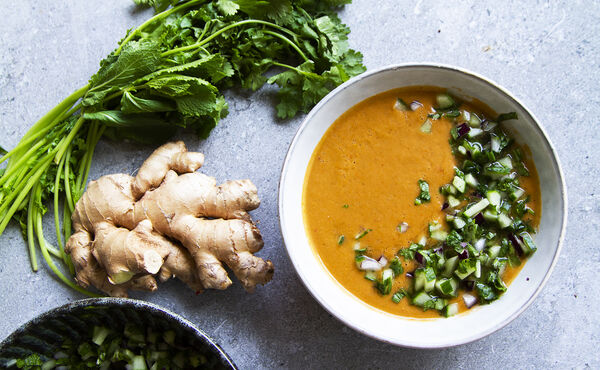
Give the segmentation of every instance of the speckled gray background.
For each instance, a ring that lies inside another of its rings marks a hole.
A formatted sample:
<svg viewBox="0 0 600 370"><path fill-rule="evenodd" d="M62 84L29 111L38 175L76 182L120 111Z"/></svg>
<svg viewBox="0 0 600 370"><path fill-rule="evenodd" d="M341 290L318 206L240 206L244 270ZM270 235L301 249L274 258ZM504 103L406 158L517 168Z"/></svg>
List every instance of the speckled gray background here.
<svg viewBox="0 0 600 370"><path fill-rule="evenodd" d="M284 250L277 221L277 187L280 169L288 146L303 117L281 123L274 118L273 89L265 88L254 94L243 91L227 92L231 113L204 143L185 133L181 134L190 148L206 153L205 172L220 179L251 178L258 186L263 205L254 214L265 238L265 249L259 254L272 260L277 270L273 281L250 296L238 284L223 292L207 292L197 297L176 281L162 285L157 293L133 295L164 306L188 318L216 339L242 368L600 368L600 333L598 272L600 265L600 184L599 149L600 83L600 1L433 1L357 0L340 14L352 28L351 45L364 53L366 66L371 69L393 63L431 61L457 65L481 73L509 89L539 117L559 153L567 181L569 197L569 223L564 247L554 273L540 296L520 317L498 332L473 343L449 349L425 351L399 348L372 340L345 327L317 304L299 281ZM136 12L130 0L23 0L2 2L0 10L0 146L11 149L34 121L83 83L97 70L98 62L113 49L126 30L150 16L148 12ZM53 279L43 267L37 274L30 271L26 247L17 227L12 224L0 238L0 338L43 311L82 297ZM107 173L134 171L153 148L102 141L96 153L91 179Z"/></svg>

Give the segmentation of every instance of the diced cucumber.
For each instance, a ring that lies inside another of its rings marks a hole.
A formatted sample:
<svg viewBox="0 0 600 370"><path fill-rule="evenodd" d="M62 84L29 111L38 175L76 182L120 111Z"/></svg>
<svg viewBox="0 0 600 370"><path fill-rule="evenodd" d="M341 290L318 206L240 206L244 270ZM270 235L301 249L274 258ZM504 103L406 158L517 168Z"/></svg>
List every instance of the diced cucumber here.
<svg viewBox="0 0 600 370"><path fill-rule="evenodd" d="M462 146L458 146L457 149L462 155L467 155L467 150L461 145Z"/></svg>
<svg viewBox="0 0 600 370"><path fill-rule="evenodd" d="M512 224L512 220L509 216L504 213L500 213L498 217L498 223L499 227L503 229L506 228Z"/></svg>
<svg viewBox="0 0 600 370"><path fill-rule="evenodd" d="M491 205L492 205L496 207L500 205L502 198L500 192L499 192L496 190L491 190L486 192L486 197Z"/></svg>
<svg viewBox="0 0 600 370"><path fill-rule="evenodd" d="M442 270L445 264L446 259L442 256L440 257L439 257L437 262L437 266L436 266L438 271Z"/></svg>
<svg viewBox="0 0 600 370"><path fill-rule="evenodd" d="M430 267L426 268L420 268L415 271L415 275L414 290L417 291L423 290L426 292L430 292L435 288L435 284L436 280L435 271Z"/></svg>
<svg viewBox="0 0 600 370"><path fill-rule="evenodd" d="M442 311L442 314L446 317L450 317L455 315L458 314L459 308L459 307L458 303L450 303L452 304L448 304Z"/></svg>
<svg viewBox="0 0 600 370"><path fill-rule="evenodd" d="M448 223L453 221L455 218L456 217L450 214L446 214L445 219L446 217L446 222L448 222Z"/></svg>
<svg viewBox="0 0 600 370"><path fill-rule="evenodd" d="M502 150L500 150L501 142L500 138L496 135L495 134L491 134L491 138L490 145L491 150L496 153L498 153Z"/></svg>
<svg viewBox="0 0 600 370"><path fill-rule="evenodd" d="M486 221L492 222L496 222L498 218L498 216L497 212L493 209L488 208L483 212L483 216Z"/></svg>
<svg viewBox="0 0 600 370"><path fill-rule="evenodd" d="M372 271L367 271L364 276L367 280L375 282L377 280L377 276L376 272L371 270Z"/></svg>
<svg viewBox="0 0 600 370"><path fill-rule="evenodd" d="M497 127L498 123L493 121L486 121L486 123L485 128L487 132L491 131Z"/></svg>
<svg viewBox="0 0 600 370"><path fill-rule="evenodd" d="M419 291L423 290L426 280L424 269L421 268L414 271L414 289L415 291Z"/></svg>
<svg viewBox="0 0 600 370"><path fill-rule="evenodd" d="M409 106L400 98L397 98L397 99L394 105L394 109L401 111L409 111L411 110Z"/></svg>
<svg viewBox="0 0 600 370"><path fill-rule="evenodd" d="M443 308L447 305L447 301L445 299L439 298L434 298L435 300L435 306L434 308L439 311L443 310Z"/></svg>
<svg viewBox="0 0 600 370"><path fill-rule="evenodd" d="M460 177L459 176L455 176L452 183L457 190L461 193L464 193L466 188L466 184L464 180Z"/></svg>
<svg viewBox="0 0 600 370"><path fill-rule="evenodd" d="M463 219L459 217L455 217L453 221L454 227L457 229L462 229L466 224L466 223Z"/></svg>
<svg viewBox="0 0 600 370"><path fill-rule="evenodd" d="M412 302L413 304L417 306L422 307L426 304L425 303L432 299L430 295L425 292L421 291L413 297Z"/></svg>
<svg viewBox="0 0 600 370"><path fill-rule="evenodd" d="M477 278L477 279L481 278L481 261L478 259L476 262L476 267L474 273L475 278Z"/></svg>
<svg viewBox="0 0 600 370"><path fill-rule="evenodd" d="M467 135L470 138L474 138L478 136L479 136L485 132L482 129L478 128L471 128Z"/></svg>
<svg viewBox="0 0 600 370"><path fill-rule="evenodd" d="M477 128L481 127L481 121L477 115L473 113L471 113L469 118L468 121L469 126L473 128Z"/></svg>
<svg viewBox="0 0 600 370"><path fill-rule="evenodd" d="M426 246L427 242L427 238L424 234L420 239L418 243L418 244L422 246Z"/></svg>
<svg viewBox="0 0 600 370"><path fill-rule="evenodd" d="M495 259L499 255L501 248L501 246L499 245L495 245L488 248L487 253L490 258L491 259Z"/></svg>
<svg viewBox="0 0 600 370"><path fill-rule="evenodd" d="M491 260L487 254L481 254L478 258L481 264L481 266L487 266L490 262Z"/></svg>
<svg viewBox="0 0 600 370"><path fill-rule="evenodd" d="M384 269L382 273L382 281L390 280L393 279L393 270L388 268L389 269Z"/></svg>
<svg viewBox="0 0 600 370"><path fill-rule="evenodd" d="M505 257L496 257L492 262L491 267L497 271L499 276L501 276L504 274L508 261L509 260Z"/></svg>
<svg viewBox="0 0 600 370"><path fill-rule="evenodd" d="M448 235L449 234L445 231L440 229L441 230L436 230L431 233L430 236L433 239L440 241L445 241Z"/></svg>
<svg viewBox="0 0 600 370"><path fill-rule="evenodd" d="M483 199L467 208L463 213L466 217L471 218L479 213L485 209L490 203L486 198Z"/></svg>
<svg viewBox="0 0 600 370"><path fill-rule="evenodd" d="M454 273L459 279L463 280L476 271L476 267L474 266L470 266L466 268L465 269L464 271L460 271L460 265L454 272Z"/></svg>
<svg viewBox="0 0 600 370"><path fill-rule="evenodd" d="M438 292L445 296L456 297L457 295L458 285L459 285L457 280L453 278L447 279L449 278L445 278L437 280L435 286Z"/></svg>
<svg viewBox="0 0 600 370"><path fill-rule="evenodd" d="M445 264L444 265L444 270L442 274L442 276L448 277L452 276L452 274L457 267L459 262L459 259L457 255L446 260Z"/></svg>
<svg viewBox="0 0 600 370"><path fill-rule="evenodd" d="M455 101L454 100L449 94L444 93L436 95L436 99L437 107L442 109L446 109L451 107L455 105Z"/></svg>
<svg viewBox="0 0 600 370"><path fill-rule="evenodd" d="M425 282L424 289L422 289L426 292L430 292L434 290L435 286L436 279L433 279L433 280Z"/></svg>
<svg viewBox="0 0 600 370"><path fill-rule="evenodd" d="M450 194L447 198L448 203L450 207L455 208L459 206L461 202L460 201L460 200L455 197L451 195Z"/></svg>
<svg viewBox="0 0 600 370"><path fill-rule="evenodd" d="M435 221L434 222L430 222L428 226L429 233L431 233L437 230L441 229L442 225L439 222Z"/></svg>
<svg viewBox="0 0 600 370"><path fill-rule="evenodd" d="M518 235L522 238L522 242L521 246L525 255L529 255L536 251L537 248L530 234L526 232L522 232Z"/></svg>
<svg viewBox="0 0 600 370"><path fill-rule="evenodd" d="M509 196L511 200L515 201L521 198L525 193L525 191L521 188L516 188L511 192Z"/></svg>
<svg viewBox="0 0 600 370"><path fill-rule="evenodd" d="M431 133L432 123L429 119L426 119L424 123L421 125L420 130L421 132L426 133Z"/></svg>
<svg viewBox="0 0 600 370"><path fill-rule="evenodd" d="M503 158L498 161L503 166L506 168L511 169L513 169L512 161L510 157L509 158L508 156Z"/></svg>
<svg viewBox="0 0 600 370"><path fill-rule="evenodd" d="M479 183L475 177L470 173L469 173L465 175L465 182L470 186L474 188L476 188L477 187Z"/></svg>

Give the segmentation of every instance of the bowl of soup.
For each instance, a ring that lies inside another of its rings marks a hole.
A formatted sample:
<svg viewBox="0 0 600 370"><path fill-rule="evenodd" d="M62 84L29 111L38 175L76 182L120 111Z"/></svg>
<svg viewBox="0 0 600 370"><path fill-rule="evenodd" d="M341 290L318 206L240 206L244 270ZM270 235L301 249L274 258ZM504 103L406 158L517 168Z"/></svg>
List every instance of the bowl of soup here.
<svg viewBox="0 0 600 370"><path fill-rule="evenodd" d="M350 80L327 95L306 117L291 144L283 167L279 191L279 209L281 230L289 257L306 288L325 309L348 326L368 336L397 345L418 348L441 348L471 342L502 328L529 306L545 284L558 257L566 225L566 188L557 155L543 128L530 111L507 91L484 77L456 67L433 64L402 64L371 71Z"/></svg>

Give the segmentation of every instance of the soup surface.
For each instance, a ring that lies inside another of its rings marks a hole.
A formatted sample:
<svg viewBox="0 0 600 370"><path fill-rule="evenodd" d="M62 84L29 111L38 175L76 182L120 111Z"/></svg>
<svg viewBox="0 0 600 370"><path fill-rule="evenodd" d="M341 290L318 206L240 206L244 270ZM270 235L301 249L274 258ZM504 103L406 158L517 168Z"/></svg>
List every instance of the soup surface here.
<svg viewBox="0 0 600 370"><path fill-rule="evenodd" d="M340 116L328 130L313 153L306 175L303 194L303 206L305 226L311 243L328 270L343 287L364 302L392 314L414 317L439 317L439 312L410 305L410 299L403 299L396 303L387 296L382 295L357 267L353 247L357 242L354 236L365 230L371 230L358 241L371 257L385 256L389 261L400 250L427 235L427 228L430 222L437 221L446 228L445 213L441 210L446 198L437 190L443 185L452 182L456 161L449 143L451 129L457 125L446 119L434 120L429 133L421 131L421 126L436 104L436 94L442 90L432 87L413 87L388 91L364 100ZM539 185L533 162L525 160L532 176L521 178L521 187L532 196L528 204L535 212L535 225L540 215ZM418 180L425 179L429 185L431 200L415 206L415 199L419 194ZM418 101L423 106L416 110L401 111L393 108L398 97L407 102ZM486 105L476 102L461 104L462 109L493 114ZM392 291L410 286L412 279L403 274L394 280ZM503 280L508 283L518 274L519 267L507 267ZM414 271L417 262L401 259L405 272ZM466 309L460 295L448 301L458 303L460 313ZM409 225L405 232L399 232L397 227L402 221ZM346 236L340 244L340 235Z"/></svg>

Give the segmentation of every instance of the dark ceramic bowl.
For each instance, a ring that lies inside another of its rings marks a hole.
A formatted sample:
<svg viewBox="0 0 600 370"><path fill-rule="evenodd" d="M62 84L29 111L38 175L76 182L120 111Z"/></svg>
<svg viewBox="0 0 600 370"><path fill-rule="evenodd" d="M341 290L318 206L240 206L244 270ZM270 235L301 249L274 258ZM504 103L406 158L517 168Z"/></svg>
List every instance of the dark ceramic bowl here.
<svg viewBox="0 0 600 370"><path fill-rule="evenodd" d="M49 358L58 350L64 340L70 339L76 342L84 335L89 335L89 328L98 325L108 326L114 328L119 328L128 323L135 323L142 327L150 327L154 330L174 330L177 336L204 355L209 359L209 368L218 369L237 369L234 363L227 355L213 340L187 320L180 316L153 304L133 299L113 298L92 298L77 301L55 308L33 319L22 326L6 338L0 345L0 368L4 367L9 359L23 358L35 352Z"/></svg>

